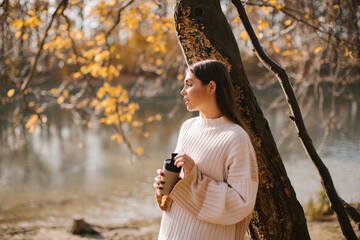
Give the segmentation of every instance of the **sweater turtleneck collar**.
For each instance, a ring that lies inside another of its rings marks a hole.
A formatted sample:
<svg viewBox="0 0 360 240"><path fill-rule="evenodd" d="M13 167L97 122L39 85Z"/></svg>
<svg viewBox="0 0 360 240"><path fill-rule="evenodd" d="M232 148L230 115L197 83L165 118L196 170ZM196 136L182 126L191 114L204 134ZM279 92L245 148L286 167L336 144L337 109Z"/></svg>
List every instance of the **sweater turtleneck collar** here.
<svg viewBox="0 0 360 240"><path fill-rule="evenodd" d="M199 124L204 127L214 127L223 125L229 123L229 121L224 115L218 118L212 119L207 119L201 116L198 117Z"/></svg>

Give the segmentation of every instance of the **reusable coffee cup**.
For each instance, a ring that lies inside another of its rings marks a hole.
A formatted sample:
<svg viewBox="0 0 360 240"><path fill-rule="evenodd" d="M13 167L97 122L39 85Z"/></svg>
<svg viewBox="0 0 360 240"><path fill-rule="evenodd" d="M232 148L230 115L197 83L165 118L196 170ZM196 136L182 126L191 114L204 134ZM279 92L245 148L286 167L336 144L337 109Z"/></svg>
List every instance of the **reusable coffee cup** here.
<svg viewBox="0 0 360 240"><path fill-rule="evenodd" d="M175 164L174 166L175 161L174 159L177 155L177 153L172 153L172 158L170 159L166 159L164 162L164 166L163 170L164 174L163 178L164 184L160 185L162 186L162 189L159 189L159 193L163 195L169 195L171 191L179 179L179 175L182 167L180 167L178 168Z"/></svg>

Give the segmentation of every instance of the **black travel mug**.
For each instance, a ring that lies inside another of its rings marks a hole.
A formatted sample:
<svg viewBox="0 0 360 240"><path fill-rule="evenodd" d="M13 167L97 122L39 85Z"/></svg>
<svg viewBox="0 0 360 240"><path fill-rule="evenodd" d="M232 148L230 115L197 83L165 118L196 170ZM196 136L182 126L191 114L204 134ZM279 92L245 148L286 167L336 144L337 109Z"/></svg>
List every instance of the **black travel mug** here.
<svg viewBox="0 0 360 240"><path fill-rule="evenodd" d="M179 168L175 165L174 164L175 162L174 157L178 156L177 155L177 153L172 153L172 158L170 159L166 159L164 162L164 166L163 170L164 174L163 178L164 184L160 185L162 186L162 189L159 189L159 193L163 195L169 195L171 191L179 179L179 175L182 167L179 167Z"/></svg>

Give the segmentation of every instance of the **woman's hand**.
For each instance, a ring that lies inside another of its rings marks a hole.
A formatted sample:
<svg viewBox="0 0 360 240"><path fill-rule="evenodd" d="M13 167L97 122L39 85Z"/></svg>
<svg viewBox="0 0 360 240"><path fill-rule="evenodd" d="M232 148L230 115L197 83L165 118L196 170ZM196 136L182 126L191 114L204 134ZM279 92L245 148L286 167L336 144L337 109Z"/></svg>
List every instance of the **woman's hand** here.
<svg viewBox="0 0 360 240"><path fill-rule="evenodd" d="M170 208L172 203L172 199L169 196L160 194L158 190L162 189L162 184L164 184L165 183L163 179L164 174L163 170L159 169L157 171L158 176L154 178L155 182L153 185L156 190L156 199L161 210L166 211L168 211Z"/></svg>
<svg viewBox="0 0 360 240"><path fill-rule="evenodd" d="M163 178L164 174L163 170L159 169L157 171L158 176L154 178L155 183L153 185L156 190L156 194L158 195L162 195L159 192L160 189L162 189L162 184L164 184L164 180Z"/></svg>
<svg viewBox="0 0 360 240"><path fill-rule="evenodd" d="M195 164L194 160L189 156L186 154L179 154L174 159L175 161L175 165L178 167L183 167L184 174L185 176L189 173L190 173Z"/></svg>

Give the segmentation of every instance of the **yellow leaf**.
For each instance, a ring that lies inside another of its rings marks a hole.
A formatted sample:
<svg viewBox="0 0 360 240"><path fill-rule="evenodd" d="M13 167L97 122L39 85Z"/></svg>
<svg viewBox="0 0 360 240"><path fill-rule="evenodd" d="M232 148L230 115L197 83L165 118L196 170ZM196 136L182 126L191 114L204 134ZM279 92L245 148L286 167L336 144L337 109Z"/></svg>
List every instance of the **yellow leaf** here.
<svg viewBox="0 0 360 240"><path fill-rule="evenodd" d="M115 134L111 136L111 140L113 140L117 139L118 135L119 134Z"/></svg>
<svg viewBox="0 0 360 240"><path fill-rule="evenodd" d="M287 50L282 52L281 55L284 56L289 56L297 53L298 51L298 49L293 49L291 50Z"/></svg>
<svg viewBox="0 0 360 240"><path fill-rule="evenodd" d="M51 93L55 95L59 93L58 90L59 89L53 88L50 90L50 94Z"/></svg>
<svg viewBox="0 0 360 240"><path fill-rule="evenodd" d="M23 25L23 20L19 19L18 19L14 21L13 26L14 27L18 29L21 29Z"/></svg>
<svg viewBox="0 0 360 240"><path fill-rule="evenodd" d="M151 43L155 42L155 37L154 36L150 36L148 37L147 37L146 41Z"/></svg>
<svg viewBox="0 0 360 240"><path fill-rule="evenodd" d="M64 102L64 98L65 97L61 96L57 98L57 103L60 104Z"/></svg>
<svg viewBox="0 0 360 240"><path fill-rule="evenodd" d="M34 129L35 129L35 125L33 125L29 127L29 133L33 133Z"/></svg>
<svg viewBox="0 0 360 240"><path fill-rule="evenodd" d="M246 41L247 41L248 37L248 35L246 31L244 30L240 32L239 37L241 40Z"/></svg>
<svg viewBox="0 0 360 240"><path fill-rule="evenodd" d="M66 88L63 92L64 97L67 98L69 96L69 92Z"/></svg>
<svg viewBox="0 0 360 240"><path fill-rule="evenodd" d="M339 5L333 5L334 10L335 9L339 8Z"/></svg>
<svg viewBox="0 0 360 240"><path fill-rule="evenodd" d="M322 50L322 47L320 46L316 48L315 47L314 53L316 54Z"/></svg>
<svg viewBox="0 0 360 240"><path fill-rule="evenodd" d="M13 96L15 92L15 89L10 89L7 93L7 95L9 98Z"/></svg>
<svg viewBox="0 0 360 240"><path fill-rule="evenodd" d="M276 5L277 1L275 0L269 0L269 4L272 5Z"/></svg>
<svg viewBox="0 0 360 240"><path fill-rule="evenodd" d="M163 62L163 60L161 59L157 59L156 61L156 65L161 65Z"/></svg>
<svg viewBox="0 0 360 240"><path fill-rule="evenodd" d="M278 53L280 52L280 50L277 46L276 42L274 40L272 43L272 46L275 52Z"/></svg>
<svg viewBox="0 0 360 240"><path fill-rule="evenodd" d="M147 122L152 122L153 121L153 117L151 116L147 118Z"/></svg>
<svg viewBox="0 0 360 240"><path fill-rule="evenodd" d="M90 104L93 108L95 106L100 102L96 99L93 99Z"/></svg>
<svg viewBox="0 0 360 240"><path fill-rule="evenodd" d="M266 16L270 15L269 14L269 7L263 6L262 8L264 11Z"/></svg>
<svg viewBox="0 0 360 240"><path fill-rule="evenodd" d="M160 120L162 119L162 116L160 114L156 114L155 117L155 119Z"/></svg>
<svg viewBox="0 0 360 240"><path fill-rule="evenodd" d="M25 125L26 128L30 128L31 126L35 125L38 119L38 115L36 114L35 114L31 116Z"/></svg>
<svg viewBox="0 0 360 240"><path fill-rule="evenodd" d="M16 38L19 38L21 36L22 32L20 31L18 31L15 35Z"/></svg>
<svg viewBox="0 0 360 240"><path fill-rule="evenodd" d="M77 73L73 73L72 76L75 80L76 79L79 78L82 74L79 72L75 72Z"/></svg>
<svg viewBox="0 0 360 240"><path fill-rule="evenodd" d="M144 151L145 150L141 147L139 147L136 149L136 153L139 155L142 155Z"/></svg>
<svg viewBox="0 0 360 240"><path fill-rule="evenodd" d="M117 136L117 141L119 144L123 142L123 137L120 135Z"/></svg>
<svg viewBox="0 0 360 240"><path fill-rule="evenodd" d="M267 21L259 20L258 21L257 29L260 31L262 31L269 26L269 25Z"/></svg>
<svg viewBox="0 0 360 240"><path fill-rule="evenodd" d="M24 40L24 41L28 39L28 34L26 33L22 36L22 40Z"/></svg>
<svg viewBox="0 0 360 240"><path fill-rule="evenodd" d="M178 74L177 76L177 80L182 80L184 77L184 75L182 74Z"/></svg>
<svg viewBox="0 0 360 240"><path fill-rule="evenodd" d="M156 69L156 74L160 75L164 72L163 71L162 69L158 69L157 71Z"/></svg>
<svg viewBox="0 0 360 240"><path fill-rule="evenodd" d="M133 121L132 124L134 126L140 126L140 122L138 121Z"/></svg>
<svg viewBox="0 0 360 240"><path fill-rule="evenodd" d="M284 24L287 26L291 25L292 21L290 20L286 20Z"/></svg>
<svg viewBox="0 0 360 240"><path fill-rule="evenodd" d="M33 101L32 101L28 103L29 108L30 107L34 107L35 106L35 102Z"/></svg>
<svg viewBox="0 0 360 240"><path fill-rule="evenodd" d="M149 132L145 132L147 133L144 133L144 138L148 138L150 136Z"/></svg>
<svg viewBox="0 0 360 240"><path fill-rule="evenodd" d="M36 109L36 112L39 113L43 112L45 110L41 107L40 107Z"/></svg>
<svg viewBox="0 0 360 240"><path fill-rule="evenodd" d="M89 128L92 128L92 122L89 121L87 124L88 129Z"/></svg>

